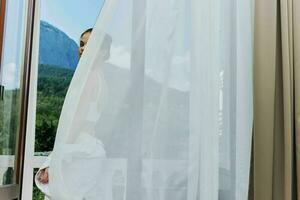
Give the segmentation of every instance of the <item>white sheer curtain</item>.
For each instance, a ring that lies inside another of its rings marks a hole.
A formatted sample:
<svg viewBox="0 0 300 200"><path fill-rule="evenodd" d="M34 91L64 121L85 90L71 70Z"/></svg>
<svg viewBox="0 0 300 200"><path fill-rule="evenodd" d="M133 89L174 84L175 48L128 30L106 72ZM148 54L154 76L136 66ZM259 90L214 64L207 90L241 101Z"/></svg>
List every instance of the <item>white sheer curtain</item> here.
<svg viewBox="0 0 300 200"><path fill-rule="evenodd" d="M246 200L248 193L252 123L252 0L238 1L234 0L106 0L86 49L77 69L69 89L62 111L50 168L50 192L53 200L81 199L92 200L143 200Z"/></svg>

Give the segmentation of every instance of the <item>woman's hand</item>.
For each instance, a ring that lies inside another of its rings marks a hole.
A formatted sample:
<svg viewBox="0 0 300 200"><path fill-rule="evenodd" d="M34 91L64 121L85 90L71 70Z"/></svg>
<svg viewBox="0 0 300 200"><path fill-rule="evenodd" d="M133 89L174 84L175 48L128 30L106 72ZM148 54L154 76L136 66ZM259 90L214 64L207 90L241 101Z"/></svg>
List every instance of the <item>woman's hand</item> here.
<svg viewBox="0 0 300 200"><path fill-rule="evenodd" d="M49 180L48 168L41 170L39 176L38 177L38 181L42 183L42 184L46 184L50 181Z"/></svg>

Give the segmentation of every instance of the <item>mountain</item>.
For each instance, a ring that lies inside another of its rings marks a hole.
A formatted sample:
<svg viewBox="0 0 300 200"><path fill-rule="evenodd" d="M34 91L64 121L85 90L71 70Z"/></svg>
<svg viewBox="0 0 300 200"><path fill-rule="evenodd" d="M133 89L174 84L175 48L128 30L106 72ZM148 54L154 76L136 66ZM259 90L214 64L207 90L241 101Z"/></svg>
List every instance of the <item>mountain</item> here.
<svg viewBox="0 0 300 200"><path fill-rule="evenodd" d="M64 68L76 69L77 64L79 59L78 52L78 47L77 43L68 36L62 31L50 24L44 21L41 21L40 32L40 41L39 60L39 64L58 66Z"/></svg>

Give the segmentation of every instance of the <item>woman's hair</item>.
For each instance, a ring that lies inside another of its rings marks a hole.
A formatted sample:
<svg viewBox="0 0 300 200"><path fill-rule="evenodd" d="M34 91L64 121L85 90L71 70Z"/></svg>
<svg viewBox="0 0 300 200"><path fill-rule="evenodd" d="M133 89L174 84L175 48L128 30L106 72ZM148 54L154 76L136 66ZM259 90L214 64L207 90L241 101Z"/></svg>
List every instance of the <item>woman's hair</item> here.
<svg viewBox="0 0 300 200"><path fill-rule="evenodd" d="M106 51L105 57L106 61L110 56L110 50L112 42L112 38L109 34L105 34L103 44L102 42L102 46L101 48ZM93 28L90 28L86 30L81 34L80 38L81 38L87 33L91 33L93 30Z"/></svg>
<svg viewBox="0 0 300 200"><path fill-rule="evenodd" d="M94 28L90 28L86 30L81 34L80 38L84 36L83 35L87 33L91 33L93 29Z"/></svg>

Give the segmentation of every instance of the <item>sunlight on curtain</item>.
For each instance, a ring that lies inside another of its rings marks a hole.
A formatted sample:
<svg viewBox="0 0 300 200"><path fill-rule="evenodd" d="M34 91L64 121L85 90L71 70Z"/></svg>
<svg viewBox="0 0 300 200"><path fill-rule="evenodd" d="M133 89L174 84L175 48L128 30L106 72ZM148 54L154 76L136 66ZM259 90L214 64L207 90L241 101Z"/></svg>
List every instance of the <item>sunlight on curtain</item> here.
<svg viewBox="0 0 300 200"><path fill-rule="evenodd" d="M64 104L60 120L50 168L50 192L53 199L58 200L75 199L144 200L246 200L248 193L252 124L252 1L216 0L207 1L201 0L106 0L84 54L75 73Z"/></svg>

